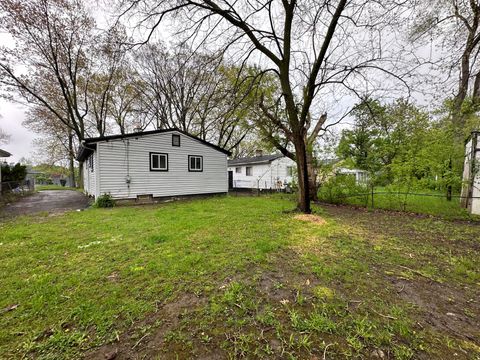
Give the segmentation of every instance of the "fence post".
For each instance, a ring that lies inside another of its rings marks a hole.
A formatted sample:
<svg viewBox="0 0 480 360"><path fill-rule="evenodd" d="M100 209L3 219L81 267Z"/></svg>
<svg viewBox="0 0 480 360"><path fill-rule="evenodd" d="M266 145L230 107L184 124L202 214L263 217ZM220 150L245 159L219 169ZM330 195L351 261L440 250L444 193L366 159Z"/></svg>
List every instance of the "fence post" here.
<svg viewBox="0 0 480 360"><path fill-rule="evenodd" d="M374 207L374 186L372 183L371 190L371 204L373 210Z"/></svg>

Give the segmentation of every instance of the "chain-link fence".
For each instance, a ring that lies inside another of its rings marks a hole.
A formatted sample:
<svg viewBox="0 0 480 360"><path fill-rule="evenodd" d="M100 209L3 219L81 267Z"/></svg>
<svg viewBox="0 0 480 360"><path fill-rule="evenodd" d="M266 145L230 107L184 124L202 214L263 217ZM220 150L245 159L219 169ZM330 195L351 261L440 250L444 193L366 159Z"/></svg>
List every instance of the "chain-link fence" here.
<svg viewBox="0 0 480 360"><path fill-rule="evenodd" d="M427 192L399 191L369 188L362 191L328 191L320 192L319 196L319 200L326 203L352 205L372 209L380 209L436 215L451 217L468 217L468 210L462 205L461 201L464 197L458 194L453 194L449 195L438 192Z"/></svg>
<svg viewBox="0 0 480 360"><path fill-rule="evenodd" d="M34 191L34 181L29 179L28 180L18 181L13 181L1 182L0 193L3 196L10 194L12 194L25 195Z"/></svg>

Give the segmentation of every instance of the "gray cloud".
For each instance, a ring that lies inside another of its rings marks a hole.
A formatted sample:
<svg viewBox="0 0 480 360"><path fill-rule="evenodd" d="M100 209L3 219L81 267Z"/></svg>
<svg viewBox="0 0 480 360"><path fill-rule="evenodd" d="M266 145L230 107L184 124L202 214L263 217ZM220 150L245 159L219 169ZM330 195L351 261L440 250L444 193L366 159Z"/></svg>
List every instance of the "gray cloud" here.
<svg viewBox="0 0 480 360"><path fill-rule="evenodd" d="M25 118L25 107L21 105L8 102L0 98L0 113L2 117L0 119L0 127L11 136L9 143L5 145L1 145L1 148L11 153L13 156L7 159L9 163L10 161L17 162L21 157L32 158L34 148L32 142L37 135L22 126L22 123Z"/></svg>

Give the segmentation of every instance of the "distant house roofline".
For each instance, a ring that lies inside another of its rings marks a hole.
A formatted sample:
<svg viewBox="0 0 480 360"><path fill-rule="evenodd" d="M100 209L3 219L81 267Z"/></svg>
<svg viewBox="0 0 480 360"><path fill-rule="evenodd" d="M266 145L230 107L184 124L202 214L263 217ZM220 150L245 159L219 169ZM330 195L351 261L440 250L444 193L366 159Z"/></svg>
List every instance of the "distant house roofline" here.
<svg viewBox="0 0 480 360"><path fill-rule="evenodd" d="M230 160L228 162L228 166L246 165L250 165L261 164L269 163L277 159L284 157L284 155L282 154L274 154L272 155L266 155L250 157L241 158Z"/></svg>
<svg viewBox="0 0 480 360"><path fill-rule="evenodd" d="M77 159L79 161L83 161L92 153L96 150L96 144L100 142L107 142L113 140L128 138L134 138L163 133L174 132L178 132L195 140L218 151L230 156L231 152L219 146L213 144L181 130L173 128L169 129L160 129L148 131L130 133L128 134L122 134L112 135L101 137L88 138L83 141L78 152Z"/></svg>
<svg viewBox="0 0 480 360"><path fill-rule="evenodd" d="M368 171L360 169L355 169L357 168L352 169L344 167L340 167L336 169L335 172L343 174L347 174L364 173L368 173Z"/></svg>

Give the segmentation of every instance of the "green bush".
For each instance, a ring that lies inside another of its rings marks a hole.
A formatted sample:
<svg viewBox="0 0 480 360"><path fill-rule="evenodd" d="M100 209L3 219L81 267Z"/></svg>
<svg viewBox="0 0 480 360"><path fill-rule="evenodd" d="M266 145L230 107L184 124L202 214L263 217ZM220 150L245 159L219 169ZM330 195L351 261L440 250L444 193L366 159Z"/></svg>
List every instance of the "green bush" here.
<svg viewBox="0 0 480 360"><path fill-rule="evenodd" d="M20 182L24 180L26 178L27 172L26 166L18 163L14 165L2 164L1 167L1 181L4 182Z"/></svg>
<svg viewBox="0 0 480 360"><path fill-rule="evenodd" d="M103 194L97 198L95 203L95 207L102 208L110 208L115 206L115 202L110 194Z"/></svg>
<svg viewBox="0 0 480 360"><path fill-rule="evenodd" d="M347 203L349 198L354 195L363 194L368 190L365 186L357 185L355 180L355 176L351 175L343 174L337 174L321 185L318 193L319 200L331 203Z"/></svg>

